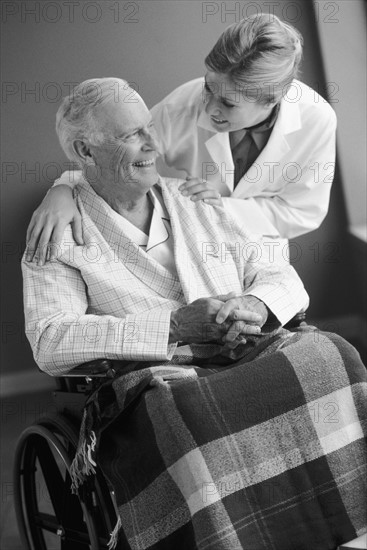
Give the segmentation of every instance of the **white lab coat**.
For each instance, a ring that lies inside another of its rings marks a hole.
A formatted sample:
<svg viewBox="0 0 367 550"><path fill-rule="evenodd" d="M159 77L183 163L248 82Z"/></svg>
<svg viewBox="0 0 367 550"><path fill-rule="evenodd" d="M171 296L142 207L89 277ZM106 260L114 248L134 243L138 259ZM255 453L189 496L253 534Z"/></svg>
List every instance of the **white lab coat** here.
<svg viewBox="0 0 367 550"><path fill-rule="evenodd" d="M159 171L162 175L184 178L188 175L205 179L217 188L224 198L225 205L242 224L250 231L274 237L292 238L318 228L327 213L335 165L335 149L336 117L334 111L324 99L307 85L295 80L281 103L279 114L268 142L256 161L233 190L234 166L230 146L228 132L215 132L205 112L202 97L204 79L200 78L186 83L175 90L153 108L152 113L158 134L161 138L162 156Z"/></svg>

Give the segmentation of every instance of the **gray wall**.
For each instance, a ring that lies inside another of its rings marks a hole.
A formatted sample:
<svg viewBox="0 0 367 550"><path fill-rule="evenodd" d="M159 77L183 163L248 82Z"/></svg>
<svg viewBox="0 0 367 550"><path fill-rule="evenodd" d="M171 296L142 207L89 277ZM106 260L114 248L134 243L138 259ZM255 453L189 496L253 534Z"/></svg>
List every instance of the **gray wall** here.
<svg viewBox="0 0 367 550"><path fill-rule="evenodd" d="M312 3L302 1L292 2L211 2L189 1L81 2L71 3L44 1L28 1L2 2L2 78L3 82L2 115L2 259L2 336L3 372L13 372L34 366L29 346L23 334L22 285L19 261L24 248L25 232L31 214L42 198L56 175L66 167L66 161L59 147L54 131L54 119L60 97L68 93L70 85L91 77L120 76L134 83L150 107L179 84L203 74L203 60L222 30L240 17L261 10L268 12L273 5L274 12L297 26L304 36L305 44L302 80L322 93L325 87ZM303 278L312 299L310 315L320 317L353 312L356 306L353 290L353 277L348 268L344 203L339 178L335 181L329 215L320 229L298 240L294 250L298 257L294 265Z"/></svg>

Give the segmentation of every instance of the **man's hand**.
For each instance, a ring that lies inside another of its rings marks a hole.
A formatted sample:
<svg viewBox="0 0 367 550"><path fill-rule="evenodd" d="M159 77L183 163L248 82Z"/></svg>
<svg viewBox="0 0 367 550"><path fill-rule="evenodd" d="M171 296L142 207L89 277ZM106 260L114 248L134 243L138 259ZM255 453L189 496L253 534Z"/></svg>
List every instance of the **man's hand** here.
<svg viewBox="0 0 367 550"><path fill-rule="evenodd" d="M223 319L220 323L217 320L220 311L222 311L226 304L221 300L217 298L201 298L175 311L171 311L171 319L169 343L180 341L191 343L215 342L223 344L226 340L227 334L230 329L234 332L233 327L234 323L229 311L227 316L228 320ZM248 310L244 316L246 323L241 320L240 325L236 326L236 336L228 341L232 341L241 335L238 342L242 341L242 336L249 334L257 334L261 331L257 323L261 321L261 317L258 313Z"/></svg>
<svg viewBox="0 0 367 550"><path fill-rule="evenodd" d="M181 341L189 343L196 343L211 342L220 340L224 333L225 327L220 327L215 320L216 316L224 303L216 299L208 298L200 298L190 304L179 309L171 312L170 336L169 341L174 342Z"/></svg>
<svg viewBox="0 0 367 550"><path fill-rule="evenodd" d="M179 188L180 192L185 196L190 196L190 200L195 202L202 199L205 203L218 206L223 206L220 193L216 190L204 180L197 178L193 178L189 176L186 179L186 183L182 184Z"/></svg>
<svg viewBox="0 0 367 550"><path fill-rule="evenodd" d="M40 205L34 212L27 230L27 250L26 260L30 262L36 260L39 265L43 265L47 259L54 259L57 255L57 247L60 243L66 226L71 223L75 241L80 245L84 244L82 234L81 217L73 198L71 187L62 184L50 189ZM46 255L49 249L49 257Z"/></svg>
<svg viewBox="0 0 367 550"><path fill-rule="evenodd" d="M220 324L228 324L228 321L231 321L231 325L225 335L223 340L227 343L234 343L240 341L244 342L242 334L260 334L262 326L266 323L268 316L268 310L265 304L260 300L254 296L248 295L242 296L232 292L230 294L217 296L216 299L224 302L216 317L216 322Z"/></svg>

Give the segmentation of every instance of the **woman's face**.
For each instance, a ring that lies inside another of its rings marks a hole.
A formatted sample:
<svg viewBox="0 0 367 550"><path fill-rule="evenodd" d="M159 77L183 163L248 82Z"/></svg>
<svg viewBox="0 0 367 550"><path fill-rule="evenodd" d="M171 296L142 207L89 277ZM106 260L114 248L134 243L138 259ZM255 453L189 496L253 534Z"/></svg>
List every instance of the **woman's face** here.
<svg viewBox="0 0 367 550"><path fill-rule="evenodd" d="M205 85L203 95L203 100L206 112L214 129L219 132L229 132L238 130L255 125L268 117L275 104L266 105L262 105L253 98L247 96L238 84L233 83L232 81L226 74L213 72L208 70L205 76Z"/></svg>

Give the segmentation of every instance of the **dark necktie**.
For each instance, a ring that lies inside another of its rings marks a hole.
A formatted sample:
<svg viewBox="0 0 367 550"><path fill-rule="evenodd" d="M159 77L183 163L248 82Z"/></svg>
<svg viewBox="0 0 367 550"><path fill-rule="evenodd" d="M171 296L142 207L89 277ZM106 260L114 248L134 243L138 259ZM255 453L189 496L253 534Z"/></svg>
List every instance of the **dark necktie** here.
<svg viewBox="0 0 367 550"><path fill-rule="evenodd" d="M238 183L255 161L266 144L268 138L277 118L280 107L278 103L267 118L261 122L248 128L243 129L247 131L244 136L232 150L232 155L235 169L234 180L234 189ZM260 133L267 132L268 135L262 147L259 149L253 137L252 132L258 132Z"/></svg>
<svg viewBox="0 0 367 550"><path fill-rule="evenodd" d="M251 165L255 162L256 158L258 157L259 151L255 142L253 138L250 130L248 130L245 135L237 145L233 148L232 153L233 160L235 169L234 180L234 187L235 187Z"/></svg>

